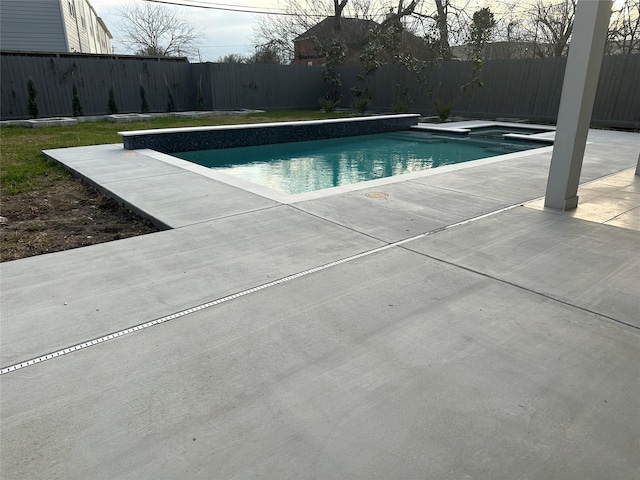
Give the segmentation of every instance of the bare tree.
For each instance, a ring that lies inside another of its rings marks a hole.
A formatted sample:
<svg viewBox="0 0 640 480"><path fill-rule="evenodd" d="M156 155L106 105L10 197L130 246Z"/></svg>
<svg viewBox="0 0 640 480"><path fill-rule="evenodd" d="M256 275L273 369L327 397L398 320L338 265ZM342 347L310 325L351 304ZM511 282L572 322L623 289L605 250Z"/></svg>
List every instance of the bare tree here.
<svg viewBox="0 0 640 480"><path fill-rule="evenodd" d="M451 45L461 44L465 42L468 35L469 24L471 24L469 0L454 1L450 0L435 0L431 1L422 1L411 15L419 23L419 27L414 28L415 33L420 32L427 42L431 44L438 53L438 58L442 60L451 60L453 56Z"/></svg>
<svg viewBox="0 0 640 480"><path fill-rule="evenodd" d="M273 15L260 17L254 31L255 37L254 41L257 48L263 45L277 45L281 56L287 58L290 62L294 57L294 39L328 16L335 16L335 12L331 12L334 2L306 0L281 0L279 5L281 9L294 13L296 15L277 16Z"/></svg>
<svg viewBox="0 0 640 480"><path fill-rule="evenodd" d="M174 9L161 5L146 2L140 3L136 2L122 5L118 13L121 18L119 29L130 50L134 51L136 55L161 56L195 56L198 50L196 42L202 34Z"/></svg>
<svg viewBox="0 0 640 480"><path fill-rule="evenodd" d="M404 0L398 0L398 3L396 9L391 9L382 23L383 28L386 24L390 24L392 22L399 22L405 17L412 15L416 10L421 1L422 0L412 0L407 4L405 4Z"/></svg>
<svg viewBox="0 0 640 480"><path fill-rule="evenodd" d="M318 44L318 49L322 50L329 47L333 39L335 32L341 32L343 24L341 20L345 17L367 19L371 18L372 3L365 0L280 0L279 7L283 10L293 13L293 15L279 16L265 16L259 19L254 32L256 49L265 45L278 46L280 56L292 60L294 56L294 40L301 35L329 16L334 19L332 29L325 35L320 35L316 40ZM342 35L347 36L351 33L343 30Z"/></svg>
<svg viewBox="0 0 640 480"><path fill-rule="evenodd" d="M607 53L612 54L625 54L640 53L640 0L625 0L619 9L614 10L612 14L607 45Z"/></svg>
<svg viewBox="0 0 640 480"><path fill-rule="evenodd" d="M528 57L543 57L562 56L567 54L573 30L577 0L528 0L524 1L508 0L496 0L496 25L495 38L509 43L508 51L517 58Z"/></svg>
<svg viewBox="0 0 640 480"><path fill-rule="evenodd" d="M257 46L255 49L254 54L247 58L247 63L254 63L269 64L282 65L287 63L287 59L282 56L278 42L271 42L264 45Z"/></svg>
<svg viewBox="0 0 640 480"><path fill-rule="evenodd" d="M448 9L450 4L450 0L434 0L436 10L428 12L424 11L413 12L421 21L424 38L430 38L435 45L439 53L439 57L444 60L450 60L452 56L449 38ZM431 24L424 22L431 21Z"/></svg>
<svg viewBox="0 0 640 480"><path fill-rule="evenodd" d="M542 0L537 0L533 12L535 25L538 27L537 31L540 35L540 43L546 46L546 52L550 54L544 56L561 56L567 53L569 41L572 34L574 22L576 6L577 0L565 0L552 4L548 4Z"/></svg>
<svg viewBox="0 0 640 480"><path fill-rule="evenodd" d="M525 3L503 2L504 11L498 25L502 24L502 33L498 33L498 37L515 44L520 44L529 49L532 57L546 57L566 55L573 30L576 6L577 0L531 0Z"/></svg>
<svg viewBox="0 0 640 480"><path fill-rule="evenodd" d="M496 21L495 38L506 43L506 49L514 57L542 57L566 55L573 31L576 4L576 0L493 0L496 7ZM622 0L614 2L605 53L610 54L621 54L640 53L640 0Z"/></svg>
<svg viewBox="0 0 640 480"><path fill-rule="evenodd" d="M436 25L439 33L439 47L440 55L443 60L450 60L452 56L449 41L448 16L448 1L435 0L437 14L435 18Z"/></svg>
<svg viewBox="0 0 640 480"><path fill-rule="evenodd" d="M218 57L216 61L218 63L245 64L248 63L248 57L238 54L233 53Z"/></svg>
<svg viewBox="0 0 640 480"><path fill-rule="evenodd" d="M424 0L396 0L394 8L390 10L383 5L387 2L360 0L281 0L279 5L281 9L294 14L283 16L266 16L259 19L255 31L255 44L260 45L278 43L284 55L293 60L294 55L294 40L326 18L333 18L332 28L317 35L318 51L326 50L330 47L338 33L344 43L349 43L349 37L362 38L362 32L344 28L344 19L359 19L385 23L406 18L412 15Z"/></svg>
<svg viewBox="0 0 640 480"><path fill-rule="evenodd" d="M334 30L337 32L341 30L341 23L342 13L345 7L349 0L334 0Z"/></svg>

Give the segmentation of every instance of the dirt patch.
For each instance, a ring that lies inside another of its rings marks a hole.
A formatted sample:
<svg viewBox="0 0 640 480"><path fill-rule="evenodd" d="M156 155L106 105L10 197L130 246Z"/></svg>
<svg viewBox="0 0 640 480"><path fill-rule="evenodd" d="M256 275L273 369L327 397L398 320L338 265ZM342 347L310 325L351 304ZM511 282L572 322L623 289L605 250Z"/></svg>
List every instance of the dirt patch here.
<svg viewBox="0 0 640 480"><path fill-rule="evenodd" d="M81 181L71 176L56 182L45 191L3 196L1 203L0 215L4 217L0 221L0 261L7 261L111 241L159 231L154 225L132 213L112 199L108 199Z"/></svg>

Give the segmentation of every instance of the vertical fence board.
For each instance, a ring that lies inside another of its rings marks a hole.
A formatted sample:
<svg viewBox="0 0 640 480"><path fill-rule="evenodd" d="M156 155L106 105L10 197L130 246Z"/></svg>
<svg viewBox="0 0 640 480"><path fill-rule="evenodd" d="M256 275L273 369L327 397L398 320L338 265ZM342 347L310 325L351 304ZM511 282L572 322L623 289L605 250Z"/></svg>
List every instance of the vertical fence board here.
<svg viewBox="0 0 640 480"><path fill-rule="evenodd" d="M505 86L504 92L505 96L501 99L501 103L498 108L501 110L506 110L505 104L510 107L508 110L510 114L520 116L525 111L525 102L522 93L523 88L522 87L524 82L527 77L529 69L529 63L523 60L517 60L511 65L509 81Z"/></svg>
<svg viewBox="0 0 640 480"><path fill-rule="evenodd" d="M640 102L638 98L638 91L640 83L640 78L638 77L639 65L628 62L626 58L615 59L617 70L618 81L615 90L612 89L604 102L609 108L609 114L606 118L613 121L619 121L634 116L638 119L640 109L638 106ZM633 105L636 105L635 112L631 110Z"/></svg>
<svg viewBox="0 0 640 480"><path fill-rule="evenodd" d="M599 101L595 102L593 112L593 116L596 118L607 118L611 116L612 108L611 108L615 90L619 87L621 77L624 76L624 69L620 72L611 70L613 60L609 58L604 58L601 67L601 75L596 92L596 97ZM603 83L602 79L602 72L608 72L608 81Z"/></svg>
<svg viewBox="0 0 640 480"><path fill-rule="evenodd" d="M640 85L640 62L636 61L632 61L632 58L627 58L623 60L628 63L627 75L625 76L623 85L618 93L619 99L619 104L626 100L626 109L622 108L618 109L618 116L614 119L619 122L634 122L640 125L640 88L637 86ZM633 56L638 58L638 55Z"/></svg>
<svg viewBox="0 0 640 480"><path fill-rule="evenodd" d="M554 71L554 86L552 91L549 96L547 109L548 121L552 122L556 120L558 114L563 85L566 62L566 58L562 58L559 62Z"/></svg>

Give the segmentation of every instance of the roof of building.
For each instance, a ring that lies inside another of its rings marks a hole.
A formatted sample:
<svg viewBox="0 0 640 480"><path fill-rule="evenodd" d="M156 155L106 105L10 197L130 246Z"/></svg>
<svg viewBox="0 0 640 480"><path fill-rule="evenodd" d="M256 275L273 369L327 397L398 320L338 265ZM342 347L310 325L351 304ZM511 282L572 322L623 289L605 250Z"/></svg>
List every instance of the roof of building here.
<svg viewBox="0 0 640 480"><path fill-rule="evenodd" d="M334 28L334 17L327 17L294 39L294 45L311 39L315 40L317 51L317 59L324 56L323 47L339 35L346 48L346 56L345 63L357 62L360 52L369 41L373 29L381 25L373 20L354 18L341 18L341 28L337 34ZM425 60L431 58L432 51L428 46L424 39L404 29L401 38L407 49L411 51L417 57Z"/></svg>
<svg viewBox="0 0 640 480"><path fill-rule="evenodd" d="M368 20L357 18L345 18L340 18L341 28L342 32L349 32L350 36L355 37L368 36L370 29L378 24L372 20ZM334 17L327 17L294 39L295 43L312 37L321 38L331 38L335 35L334 24Z"/></svg>

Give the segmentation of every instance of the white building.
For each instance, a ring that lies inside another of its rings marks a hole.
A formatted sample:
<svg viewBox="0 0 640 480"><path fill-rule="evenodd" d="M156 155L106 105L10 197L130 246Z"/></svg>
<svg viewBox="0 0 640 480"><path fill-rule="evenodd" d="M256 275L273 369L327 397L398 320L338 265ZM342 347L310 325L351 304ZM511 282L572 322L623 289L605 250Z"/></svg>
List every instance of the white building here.
<svg viewBox="0 0 640 480"><path fill-rule="evenodd" d="M16 51L62 52L112 54L111 34L88 0L0 0L0 49Z"/></svg>

